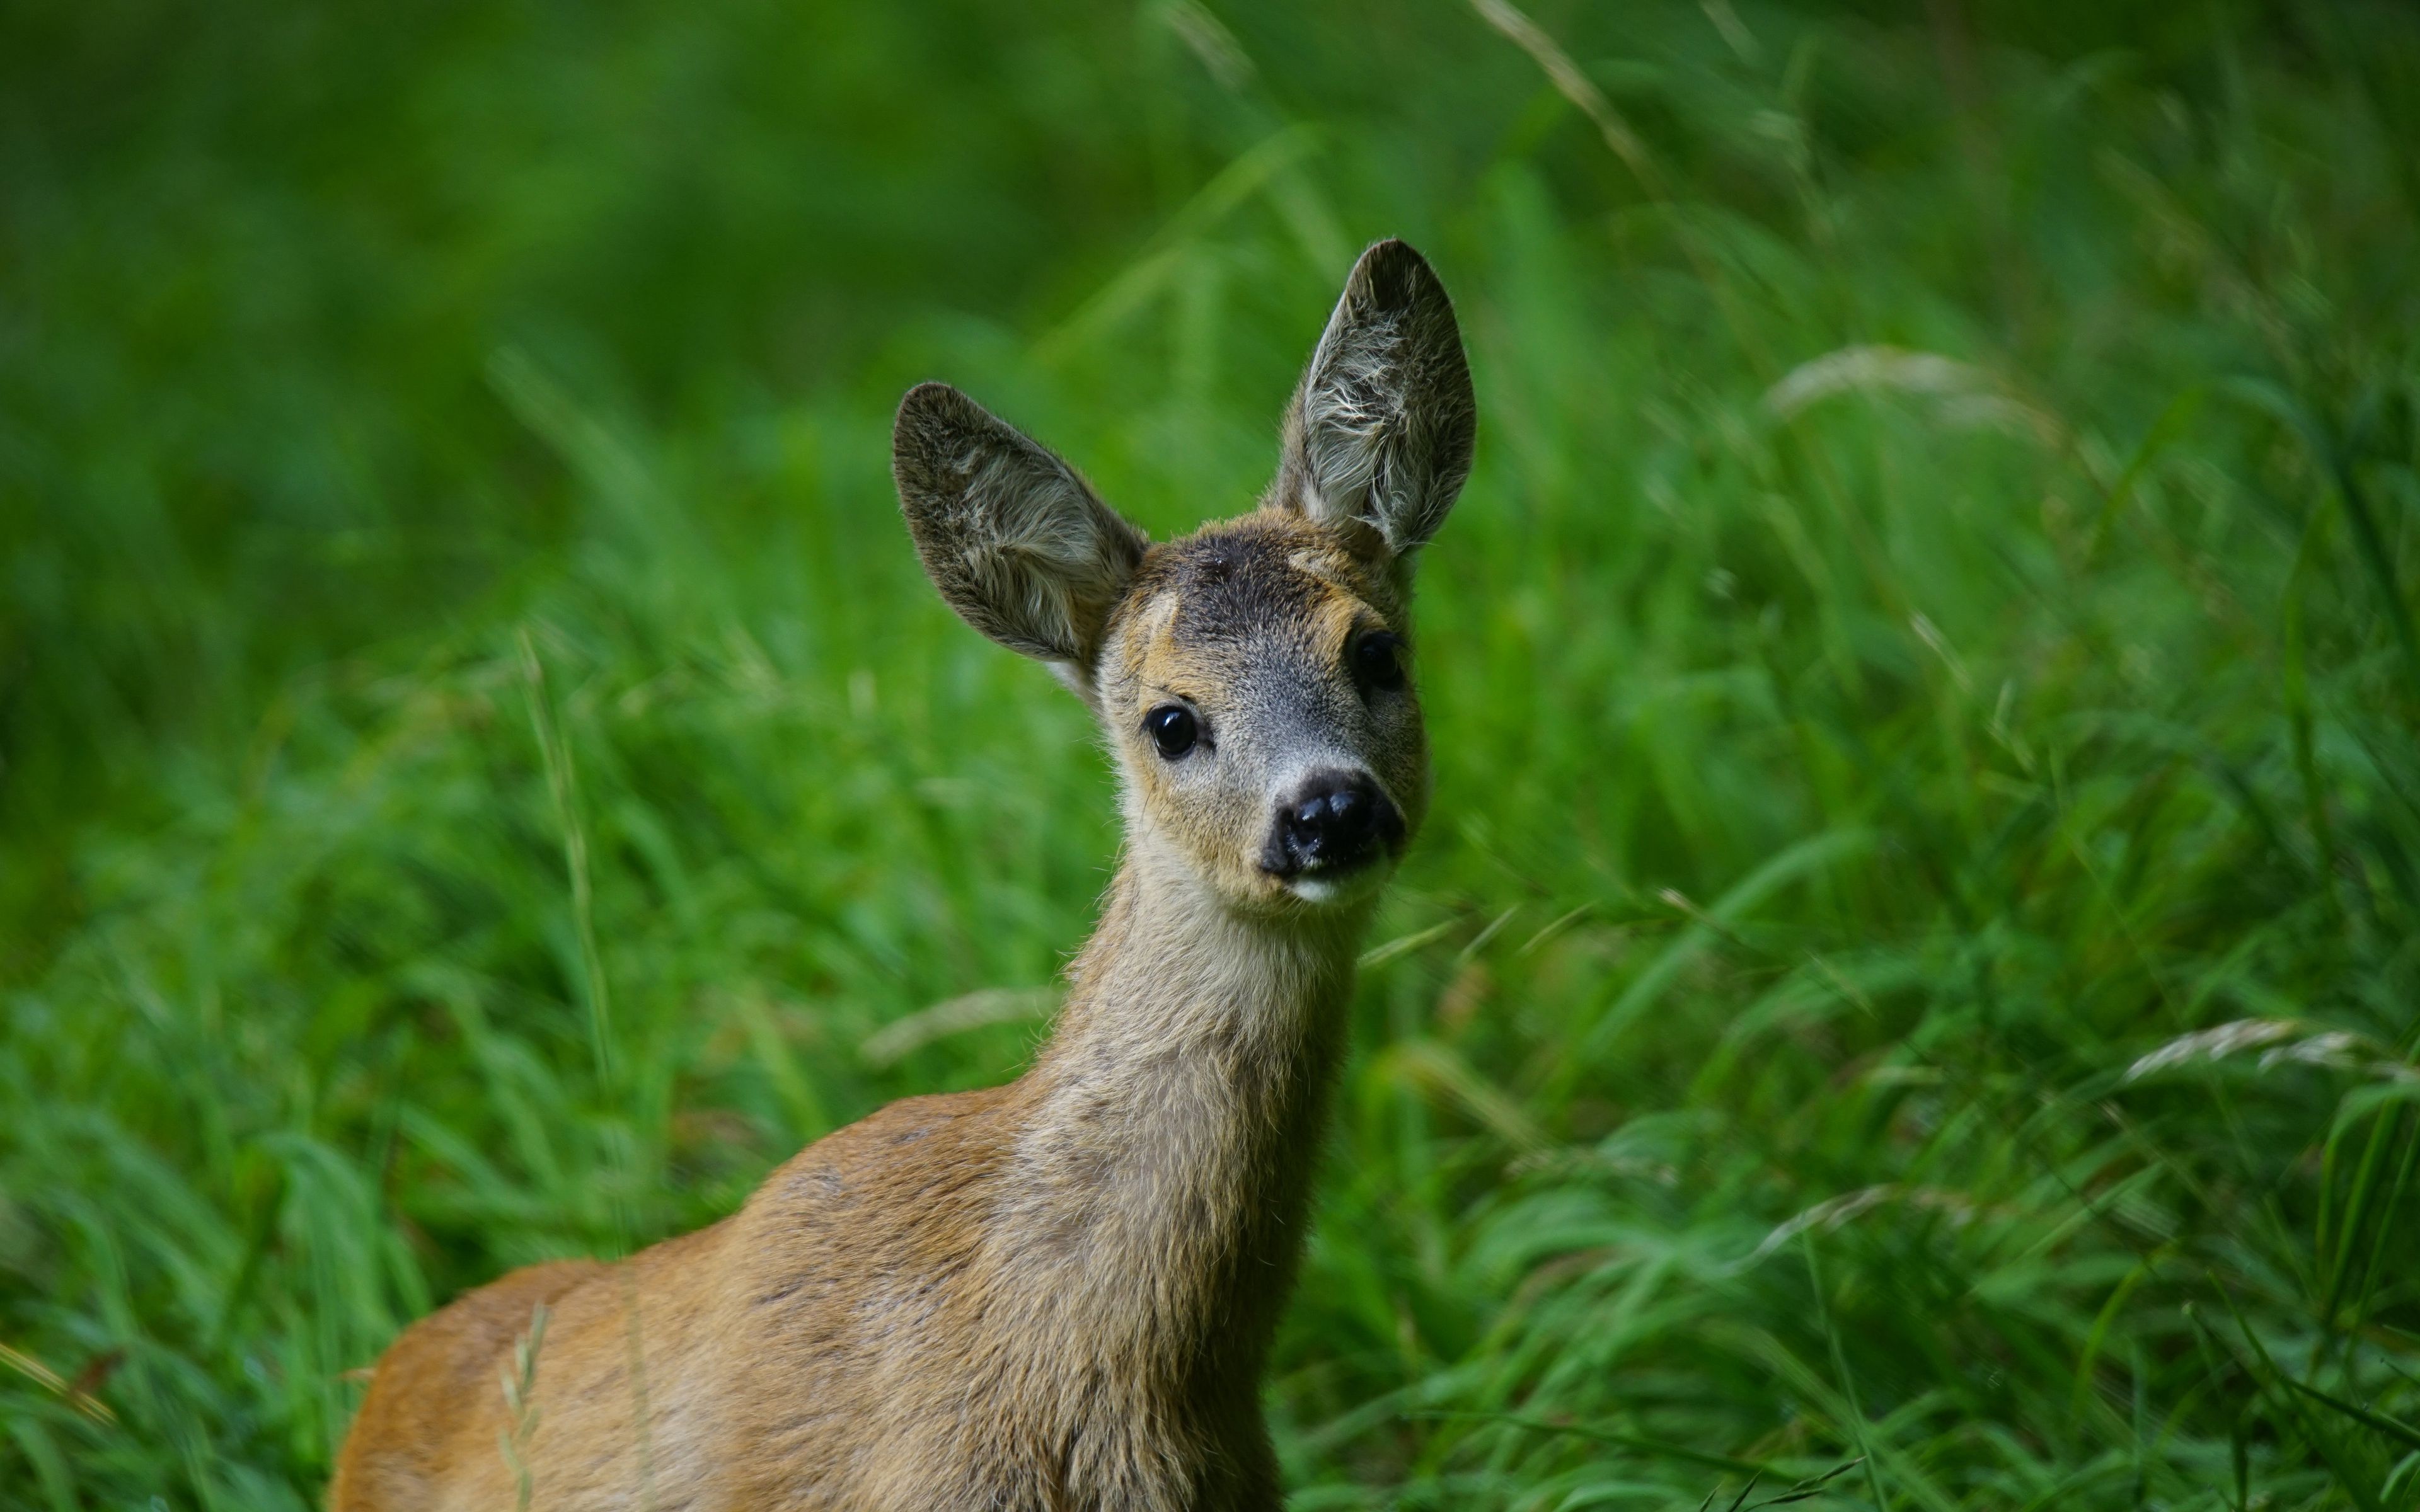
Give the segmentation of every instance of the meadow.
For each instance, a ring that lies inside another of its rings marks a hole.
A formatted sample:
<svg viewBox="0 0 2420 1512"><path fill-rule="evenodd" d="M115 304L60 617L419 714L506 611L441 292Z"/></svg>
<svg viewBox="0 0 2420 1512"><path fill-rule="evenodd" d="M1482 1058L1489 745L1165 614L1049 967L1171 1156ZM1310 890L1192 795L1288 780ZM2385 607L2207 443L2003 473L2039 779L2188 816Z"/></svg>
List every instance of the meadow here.
<svg viewBox="0 0 2420 1512"><path fill-rule="evenodd" d="M1030 1057L1114 859L1110 779L1082 711L1042 672L959 625L919 575L888 479L890 410L910 382L943 376L1057 446L1156 535L1248 507L1274 467L1276 416L1356 251L1397 233L1432 257L1460 306L1482 416L1475 477L1420 570L1419 671L1437 764L1432 817L1370 941L1311 1244L1266 1395L1296 1508L2420 1508L2420 15L2389 4L1863 4L1195 0L877 6L27 2L0 26L0 1507L313 1507L369 1363L407 1320L518 1263L631 1248L718 1217L798 1146L898 1096L1005 1080Z"/></svg>

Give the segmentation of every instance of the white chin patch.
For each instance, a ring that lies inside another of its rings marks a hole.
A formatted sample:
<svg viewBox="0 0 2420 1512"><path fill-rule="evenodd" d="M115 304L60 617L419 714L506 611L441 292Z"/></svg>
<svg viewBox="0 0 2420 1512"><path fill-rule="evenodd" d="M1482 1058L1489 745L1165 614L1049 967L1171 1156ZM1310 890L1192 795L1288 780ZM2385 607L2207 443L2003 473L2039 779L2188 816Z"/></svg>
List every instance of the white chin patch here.
<svg viewBox="0 0 2420 1512"><path fill-rule="evenodd" d="M1372 864L1357 867L1349 872L1333 875L1305 875L1287 880L1284 885L1289 891L1301 900L1315 904L1328 904L1355 900L1367 895L1382 884L1388 867Z"/></svg>

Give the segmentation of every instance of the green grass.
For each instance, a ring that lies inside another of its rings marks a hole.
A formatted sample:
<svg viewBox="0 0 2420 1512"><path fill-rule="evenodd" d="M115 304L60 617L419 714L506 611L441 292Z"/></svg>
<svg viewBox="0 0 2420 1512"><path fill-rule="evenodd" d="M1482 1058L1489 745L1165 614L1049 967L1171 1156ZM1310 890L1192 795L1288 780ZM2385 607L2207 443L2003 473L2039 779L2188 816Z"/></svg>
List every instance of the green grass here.
<svg viewBox="0 0 2420 1512"><path fill-rule="evenodd" d="M1807 1506L2404 1509L2420 1496L2420 21L2389 5L1962 5L1834 14L1744 1L1534 7L1535 37L1458 4L819 7L34 3L0 19L0 1504L45 1508L312 1505L369 1361L405 1320L520 1262L628 1248L718 1216L796 1146L896 1096L1013 1076L1113 859L1109 778L1078 711L1044 675L958 626L919 578L887 481L887 414L909 381L947 376L1061 447L1156 532L1243 507L1269 473L1276 412L1355 249L1400 232L1434 257L1461 304L1483 414L1477 474L1422 571L1422 669L1438 768L1434 816L1372 942L1314 1239L1267 1396L1297 1507L1735 1507L1825 1475ZM990 988L997 1023L864 1045L910 1012Z"/></svg>

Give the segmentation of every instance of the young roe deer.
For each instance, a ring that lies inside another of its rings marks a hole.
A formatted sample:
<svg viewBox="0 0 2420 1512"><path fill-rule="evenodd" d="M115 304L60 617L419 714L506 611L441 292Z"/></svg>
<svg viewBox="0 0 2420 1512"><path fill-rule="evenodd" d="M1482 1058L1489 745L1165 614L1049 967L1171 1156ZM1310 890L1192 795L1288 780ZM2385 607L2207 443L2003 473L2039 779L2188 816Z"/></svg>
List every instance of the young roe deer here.
<svg viewBox="0 0 2420 1512"><path fill-rule="evenodd" d="M939 1509L1277 1509L1281 1491L1257 1395L1264 1357L1304 1236L1309 1180L1362 933L1379 888L1423 814L1428 779L1424 731L1408 672L1410 559L1440 525L1469 470L1476 415L1450 301L1421 256L1390 240L1360 257L1290 406L1278 477L1255 512L1156 546L1103 503L1066 463L944 384L909 392L895 425L894 476L918 552L942 596L978 631L1052 665L1098 716L1120 774L1125 848L1097 930L1072 965L1066 1004L1031 1071L1006 1088L904 1100L818 1141L774 1172L733 1217L617 1263L560 1262L517 1271L416 1324L380 1360L330 1489L334 1512L409 1508ZM503 1382L540 1305L547 1319L526 1396Z"/></svg>

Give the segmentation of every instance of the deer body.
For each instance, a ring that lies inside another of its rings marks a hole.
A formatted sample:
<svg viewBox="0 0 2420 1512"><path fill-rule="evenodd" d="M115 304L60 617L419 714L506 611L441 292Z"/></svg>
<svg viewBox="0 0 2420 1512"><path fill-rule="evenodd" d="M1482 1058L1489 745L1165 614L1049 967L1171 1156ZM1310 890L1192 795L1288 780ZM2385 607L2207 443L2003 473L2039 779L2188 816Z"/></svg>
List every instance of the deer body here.
<svg viewBox="0 0 2420 1512"><path fill-rule="evenodd" d="M1427 778L1417 708L1401 675L1409 553L1442 517L1469 456L1468 381L1442 291L1415 253L1387 242L1364 255L1297 397L1277 490L1256 514L1151 547L1055 459L952 391L929 384L902 406L897 467L912 533L943 596L994 639L1051 660L1101 717L1121 770L1127 849L1096 932L1071 967L1068 1002L1031 1072L1003 1088L902 1101L817 1142L775 1171L733 1217L613 1265L568 1261L512 1273L410 1329L381 1360L330 1489L334 1512L458 1507L892 1509L1270 1511L1281 1496L1257 1396L1262 1367L1306 1229L1311 1161L1340 1053L1354 956L1382 878L1419 817ZM520 1410L501 1384L540 1304L547 1319ZM1320 430L1376 409L1357 445ZM1323 381L1358 409L1323 402Z"/></svg>

